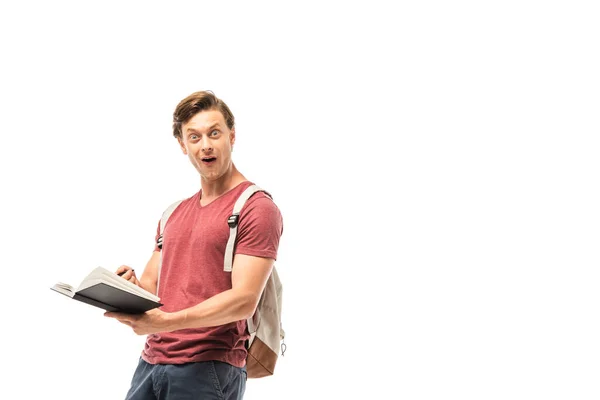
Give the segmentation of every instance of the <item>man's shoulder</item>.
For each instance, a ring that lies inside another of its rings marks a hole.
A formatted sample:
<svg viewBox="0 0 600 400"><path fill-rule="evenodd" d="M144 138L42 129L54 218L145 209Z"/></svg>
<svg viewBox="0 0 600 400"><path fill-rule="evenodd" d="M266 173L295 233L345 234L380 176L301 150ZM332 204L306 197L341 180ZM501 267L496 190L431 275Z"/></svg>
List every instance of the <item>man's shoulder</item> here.
<svg viewBox="0 0 600 400"><path fill-rule="evenodd" d="M283 230L283 217L279 208L271 196L264 192L257 192L250 197L245 204L240 213L240 224L239 228L241 241L245 243L244 240L257 241L265 240L269 242L280 236ZM274 253L268 256L276 258Z"/></svg>
<svg viewBox="0 0 600 400"><path fill-rule="evenodd" d="M264 213L271 214L275 213L279 215L280 211L278 207L271 194L267 191L260 191L253 194L246 202L244 206L241 210L240 214L253 213Z"/></svg>
<svg viewBox="0 0 600 400"><path fill-rule="evenodd" d="M274 204L272 196L268 190L259 185L258 185L251 181L244 181L238 185L235 189L235 193L234 195L236 199L243 195L246 190L253 186L256 186L257 190L255 193L251 194L249 198L246 201L244 206L255 203L263 204Z"/></svg>
<svg viewBox="0 0 600 400"><path fill-rule="evenodd" d="M180 208L180 206L185 207L186 204L193 204L194 199L198 197L198 192L196 192L196 193L186 198L181 198L172 202L163 210L163 214L168 213L175 211L175 209Z"/></svg>

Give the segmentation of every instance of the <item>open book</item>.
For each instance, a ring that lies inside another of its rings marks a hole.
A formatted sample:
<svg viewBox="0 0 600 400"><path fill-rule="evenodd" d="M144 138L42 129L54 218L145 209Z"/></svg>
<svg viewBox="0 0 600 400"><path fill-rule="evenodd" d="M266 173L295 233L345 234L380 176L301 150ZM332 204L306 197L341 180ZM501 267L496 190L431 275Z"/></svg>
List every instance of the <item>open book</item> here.
<svg viewBox="0 0 600 400"><path fill-rule="evenodd" d="M108 311L118 311L132 314L143 313L149 310L162 306L158 297L136 285L122 278L115 273L101 267L97 267L88 275L76 289L70 285L60 282L53 286L51 289L74 299Z"/></svg>

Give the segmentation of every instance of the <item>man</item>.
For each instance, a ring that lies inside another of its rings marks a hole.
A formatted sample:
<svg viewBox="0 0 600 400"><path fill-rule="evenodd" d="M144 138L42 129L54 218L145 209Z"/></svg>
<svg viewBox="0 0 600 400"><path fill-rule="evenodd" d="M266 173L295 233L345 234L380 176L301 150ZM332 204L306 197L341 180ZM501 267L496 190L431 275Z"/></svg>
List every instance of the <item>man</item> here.
<svg viewBox="0 0 600 400"><path fill-rule="evenodd" d="M232 273L223 271L224 254L229 234L228 218L238 197L251 183L236 169L231 157L236 135L233 115L227 105L211 92L197 92L180 101L173 115L173 133L180 146L200 175L201 190L182 202L171 215L165 227L161 250L157 245L139 280L131 266L120 266L116 272L124 278L159 296L164 306L139 315L110 312L104 314L128 325L138 334L148 334L147 339L126 399L242 399L245 389L246 376L245 363L247 354L245 343L249 337L245 320L252 316L273 266L283 228L282 217L277 207L265 193L259 191L247 201L240 214ZM162 266L159 273L159 262L162 250Z"/></svg>

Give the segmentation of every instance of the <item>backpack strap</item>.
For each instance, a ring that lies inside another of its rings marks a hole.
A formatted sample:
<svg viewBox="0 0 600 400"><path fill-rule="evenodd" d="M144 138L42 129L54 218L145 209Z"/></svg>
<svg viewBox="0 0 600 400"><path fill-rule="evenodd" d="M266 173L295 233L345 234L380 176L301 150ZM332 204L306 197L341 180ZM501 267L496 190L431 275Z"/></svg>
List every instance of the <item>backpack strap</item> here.
<svg viewBox="0 0 600 400"><path fill-rule="evenodd" d="M183 200L178 200L170 205L163 213L160 222L160 232L159 237L157 241L157 246L161 249L162 249L163 237L164 230L166 225L166 223L170 216Z"/></svg>
<svg viewBox="0 0 600 400"><path fill-rule="evenodd" d="M157 240L157 245L160 250L161 248L159 263L158 267L157 278L156 293L158 293L158 289L160 281L160 275L162 267L162 262L163 254L162 250L163 240L163 235L166 223L170 216L183 200L178 200L170 205L163 213L160 221L159 236Z"/></svg>
<svg viewBox="0 0 600 400"><path fill-rule="evenodd" d="M270 194L256 185L251 185L243 192L237 200L234 206L232 215L228 219L228 224L230 228L230 233L225 252L224 261L224 272L232 272L233 254L237 232L237 228L239 220L239 214L248 199L255 193L259 191L265 192L270 198Z"/></svg>

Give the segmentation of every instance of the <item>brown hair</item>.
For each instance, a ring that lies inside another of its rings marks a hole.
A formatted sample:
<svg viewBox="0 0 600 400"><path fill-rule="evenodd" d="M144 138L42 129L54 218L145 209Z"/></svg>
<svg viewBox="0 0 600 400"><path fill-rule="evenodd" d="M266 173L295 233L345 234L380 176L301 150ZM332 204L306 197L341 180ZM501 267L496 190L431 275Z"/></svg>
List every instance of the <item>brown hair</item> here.
<svg viewBox="0 0 600 400"><path fill-rule="evenodd" d="M235 122L234 116L228 106L211 91L200 91L191 94L180 102L177 106L173 114L173 136L177 138L182 138L182 125L186 123L198 113L202 111L216 110L221 112L229 129L233 129Z"/></svg>

